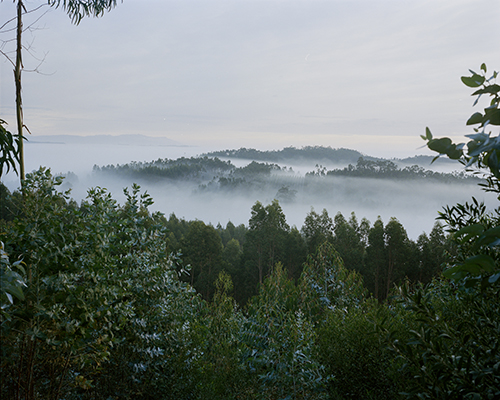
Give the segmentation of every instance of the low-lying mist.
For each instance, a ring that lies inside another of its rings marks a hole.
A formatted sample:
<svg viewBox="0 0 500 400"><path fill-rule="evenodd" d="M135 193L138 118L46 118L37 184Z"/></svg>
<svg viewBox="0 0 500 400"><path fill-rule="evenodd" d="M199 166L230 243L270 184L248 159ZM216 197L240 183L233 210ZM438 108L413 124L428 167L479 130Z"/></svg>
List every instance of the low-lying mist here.
<svg viewBox="0 0 500 400"><path fill-rule="evenodd" d="M273 178L289 190L284 193L276 190L276 185L266 185L239 190L215 190L203 189L195 182L158 182L135 180L144 190L151 194L155 202L151 209L169 215L174 212L177 217L189 220L199 220L216 225L220 222L224 227L229 220L236 225L243 224L247 225L251 212L251 208L257 200L264 204L270 203L273 199L278 198L285 214L289 225L300 229L308 212L313 208L318 212L325 208L332 217L340 211L346 218L354 211L359 220L364 217L373 224L379 215L386 224L392 216L397 218L406 229L410 238L415 239L423 232L430 232L442 207L460 202L470 201L471 195L493 206L494 198L480 190L477 185L470 183L441 183L421 181L407 181L366 178L326 177L281 176L277 173ZM66 187L72 186L72 197L78 200L84 198L88 187L98 186L107 188L119 202L124 201L123 188L131 185L134 180L95 174L75 182L67 182Z"/></svg>
<svg viewBox="0 0 500 400"><path fill-rule="evenodd" d="M319 213L324 207L332 217L340 211L347 219L353 211L359 220L366 218L373 224L379 215L386 224L392 216L397 218L406 229L410 238L415 239L423 232L430 232L440 211L444 206L472 200L471 195L491 207L497 206L495 196L481 191L476 181L461 180L411 179L400 179L310 175L306 177L306 172L319 171L320 164L329 168L344 168L347 164L324 160L286 160L264 178L242 179L237 171L227 176L227 182L208 175L203 179L172 179L104 173L98 171L90 172L92 164L127 163L133 160L152 160L167 156L172 160L181 157L189 157L202 153L202 149L175 147L159 147L152 150L150 146L136 147L122 146L118 155L112 146L94 148L90 145L70 146L58 143L28 145L28 170L35 168L36 163L51 167L54 174L74 171L77 175L69 174L63 187L72 189L71 195L77 202L86 197L88 188L98 186L107 188L120 203L124 200L123 189L136 182L152 196L155 202L151 210L163 212L167 217L173 212L177 217L192 220L196 219L215 225L219 223L224 226L230 221L235 224L248 224L252 207L257 200L266 205L276 198L279 200L290 226L302 227L305 218L312 207ZM227 159L238 169L247 166L252 160L231 157ZM7 176L4 182L12 191L15 187L15 176ZM109 158L102 152L108 151ZM398 163L401 169L405 164Z"/></svg>

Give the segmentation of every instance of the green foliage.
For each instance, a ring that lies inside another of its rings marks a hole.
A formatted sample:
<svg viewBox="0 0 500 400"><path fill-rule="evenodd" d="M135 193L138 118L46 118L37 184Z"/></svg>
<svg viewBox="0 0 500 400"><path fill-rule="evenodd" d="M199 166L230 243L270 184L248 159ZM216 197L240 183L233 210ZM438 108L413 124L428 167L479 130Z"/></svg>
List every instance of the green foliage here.
<svg viewBox="0 0 500 400"><path fill-rule="evenodd" d="M454 246L450 242L449 238L446 238L442 224L437 221L429 235L422 233L417 240L416 244L420 253L417 277L411 277L416 281L424 283L430 283L434 276L438 276L443 270L445 265L446 257L448 257Z"/></svg>
<svg viewBox="0 0 500 400"><path fill-rule="evenodd" d="M327 210L324 208L321 214L316 213L312 207L311 210L307 215L301 230L302 235L303 235L307 245L309 254L313 254L320 245L327 241L332 242L333 240L333 220L328 214Z"/></svg>
<svg viewBox="0 0 500 400"><path fill-rule="evenodd" d="M258 295L251 300L248 306L248 316L244 324L243 341L245 346L243 354L244 363L251 374L257 374L260 383L258 391L251 397L259 399L293 399L298 398L309 399L317 399L326 398L325 385L329 378L324 373L324 367L316 361L315 348L316 335L314 331L314 327L307 314L302 311L300 301L300 295L293 281L289 279L282 265L278 263L271 274L261 287Z"/></svg>
<svg viewBox="0 0 500 400"><path fill-rule="evenodd" d="M479 112L474 113L467 121L467 125L480 125L474 129L475 133L467 136L470 140L467 144L467 148L465 152L465 143L455 144L448 138L433 139L431 131L426 127L426 135L421 137L426 140L429 148L439 153L438 157L442 155L447 155L450 159L460 160L464 165L476 167L479 170L484 169L488 170L487 184L486 188L499 193L498 179L500 179L500 145L499 136L491 137L491 132L487 133L486 130L489 126L500 126L500 86L494 83L499 73L495 71L488 79L486 64L481 64L481 72L479 74L471 70L472 77L462 77L462 82L468 86L474 88L481 87L472 93L472 96L477 96L473 106L475 106L483 95L487 95L491 98L483 113Z"/></svg>
<svg viewBox="0 0 500 400"><path fill-rule="evenodd" d="M363 261L365 253L365 247L362 235L363 235L354 212L353 212L348 222L339 211L334 219L334 231L335 235L333 239L333 244L335 248L339 253L347 268L358 271L363 271Z"/></svg>
<svg viewBox="0 0 500 400"><path fill-rule="evenodd" d="M389 317L394 325L396 318L390 313L388 308L370 300L364 302L358 307L351 307L346 311L338 309L332 312L328 313L326 321L319 327L318 332L319 361L325 366L327 373L334 377L329 385L330 399L383 399L396 398L398 393L403 387L404 378L397 371L397 363L393 356L383 344L385 337L375 329L376 324ZM399 324L399 330L405 328Z"/></svg>
<svg viewBox="0 0 500 400"><path fill-rule="evenodd" d="M45 398L56 398L96 394L114 396L147 397L146 391L165 394L188 387L191 381L176 382L163 379L166 374L172 376L179 374L179 366L189 362L193 333L189 326L200 301L196 294L180 282L173 262L165 251L165 232L160 214L150 214L146 209L153 203L148 194L140 194L136 185L131 192L125 190L126 202L120 207L104 189L90 189L88 199L79 207L67 202L67 195L56 191L63 179L51 177L49 170L40 170L26 176L21 218L8 225L5 234L6 250L14 257L22 256L26 266L25 302L12 304L8 311L10 319L2 322L2 394L10 398L33 398L36 394Z"/></svg>
<svg viewBox="0 0 500 400"><path fill-rule="evenodd" d="M303 299L303 306L307 313L315 322L319 322L324 316L326 310L348 310L349 308L358 306L364 300L366 293L361 276L357 272L346 269L341 258L332 245L326 241L318 249L314 255L310 255L305 263L300 282L300 286Z"/></svg>
<svg viewBox="0 0 500 400"><path fill-rule="evenodd" d="M182 157L176 160L162 159L147 163L137 162L121 165L109 165L101 167L94 166L94 173L114 174L120 176L127 176L136 179L140 178L148 180L168 179L171 180L187 179L196 180L205 177L211 180L214 175L222 174L226 172L233 171L235 167L229 162L222 161L217 158L210 158L206 157L194 157L188 158Z"/></svg>
<svg viewBox="0 0 500 400"><path fill-rule="evenodd" d="M4 243L0 241L0 290L1 322L5 319L10 319L10 316L8 308L14 304L14 297L21 301L25 299L23 289L26 285L24 277L26 274L22 261L17 261L11 264L8 254L4 250Z"/></svg>
<svg viewBox="0 0 500 400"><path fill-rule="evenodd" d="M446 276L458 282L464 282L469 287L479 284L483 288L500 283L500 266L499 262L500 234L499 224L500 218L500 207L488 213L484 205L473 198L471 203L459 204L452 207L446 207L439 217L447 223L457 246L457 255L451 267L444 272ZM475 134L466 136L471 139L467 144L467 151L464 151L464 144L453 144L449 138L434 139L428 127L422 139L427 140L430 149L450 158L459 160L467 167L476 167L476 173L486 176L486 183L481 184L484 190L495 193L500 200L500 187L499 183L500 175L499 161L500 153L500 135L491 138L491 132L485 133L488 126L500 126L500 86L494 83L499 73L495 72L487 79L487 67L482 63L480 75L472 70L472 77L462 77L462 82L469 87L475 88L481 87L471 94L477 97L474 106L484 94L491 98L483 113L477 112L467 121L467 125L479 125L478 129L474 127Z"/></svg>
<svg viewBox="0 0 500 400"><path fill-rule="evenodd" d="M244 318L241 312L237 310L234 299L229 295L233 288L231 277L223 270L219 275L215 283L216 290L213 299L206 309L204 314L199 315L197 331L199 343L197 347L198 356L196 360L197 369L196 376L198 398L209 399L223 399L242 398L247 391L250 380L248 374L240 360L241 338L241 332L242 322Z"/></svg>
<svg viewBox="0 0 500 400"><path fill-rule="evenodd" d="M381 399L389 398L396 394L398 386L392 366L394 357L384 349L381 344L383 337L375 332L376 321L389 314L384 307L381 315L378 303L366 298L367 293L360 275L345 268L341 258L330 243L323 243L313 256L309 257L305 265L299 288L302 298L301 302L304 312L316 326L318 362L324 366L326 375L333 377L328 386L329 398L338 399L376 398Z"/></svg>
<svg viewBox="0 0 500 400"><path fill-rule="evenodd" d="M392 347L404 363L403 370L411 374L411 378L403 395L411 399L448 399L452 398L491 399L500 397L500 325L498 319L500 308L498 300L499 292L498 288L489 288L481 292L476 289L456 288L447 281L437 281L424 289L419 289L412 293L405 287L401 287L401 298L405 307L415 315L416 325L410 332L410 337L402 340L392 331Z"/></svg>
<svg viewBox="0 0 500 400"><path fill-rule="evenodd" d="M4 173L8 173L11 168L17 175L17 167L20 163L20 155L18 150L19 146L18 141L25 139L25 137L13 134L3 126L7 124L4 120L0 119L0 178Z"/></svg>
<svg viewBox="0 0 500 400"><path fill-rule="evenodd" d="M456 181L477 183L479 181L476 177L459 173L442 173L425 169L417 165L407 166L403 168L399 168L393 161L380 159L376 160L365 159L364 157L359 157L356 165L350 164L346 167L342 169L327 170L326 167L315 172L308 172L305 176L325 176L329 177L336 176L341 176L361 178L393 179L402 180L431 180L437 182L456 182Z"/></svg>
<svg viewBox="0 0 500 400"><path fill-rule="evenodd" d="M237 150L225 150L209 153L208 156L223 157L227 157L243 159L276 162L281 162L303 160L311 160L315 161L322 160L329 161L334 163L353 162L358 159L361 155L358 151L342 148L334 149L330 147L318 146L306 146L300 149L291 146L280 150L261 151L253 149L241 148Z"/></svg>
<svg viewBox="0 0 500 400"><path fill-rule="evenodd" d="M69 16L74 24L78 25L84 17L100 17L107 11L109 11L117 5L117 0L48 0L49 5L56 8L61 7Z"/></svg>
<svg viewBox="0 0 500 400"><path fill-rule="evenodd" d="M183 253L182 258L186 264L191 266L190 271L190 284L207 299L211 299L214 291L214 283L220 271L222 260L223 245L220 236L214 227L210 225L206 225L201 221L193 221L190 225L188 231L181 241L180 245Z"/></svg>
<svg viewBox="0 0 500 400"><path fill-rule="evenodd" d="M249 229L246 236L246 252L250 251L253 255L252 259L246 258L246 266L253 275L255 273L258 283L262 283L268 272L276 262L283 260L285 240L286 236L290 229L288 225L284 214L278 201L274 200L271 204L264 206L258 201L252 208L251 215L249 222Z"/></svg>
<svg viewBox="0 0 500 400"><path fill-rule="evenodd" d="M444 280L433 282L425 288L418 288L412 293L406 285L400 288L400 301L415 317L415 322L409 338L400 338L395 331L389 332L391 346L403 362L403 371L413 377L403 395L412 399L448 399L452 398L491 399L500 397L500 326L497 318L500 313L499 292L500 271L499 262L500 233L499 228L499 209L488 212L483 204L473 198L472 202L445 208L439 218L445 221L455 246L448 260L449 268L444 271ZM474 106L482 95L493 97L483 113L474 113L466 125L480 125L471 136L466 149L464 144L455 144L448 138L434 139L428 127L423 139L427 141L430 149L459 161L468 167L475 167L477 173L486 175L486 183L481 185L488 191L500 194L498 157L500 149L498 137L492 137L484 131L489 125L500 126L499 94L500 87L492 82L497 76L496 71L490 79L486 77L487 68L483 63L480 75L471 70L472 76L462 78L462 82L470 87L480 88L471 95L477 96Z"/></svg>
<svg viewBox="0 0 500 400"><path fill-rule="evenodd" d="M8 221L11 221L19 212L20 197L20 193L18 192L11 193L7 187L0 181L0 227Z"/></svg>

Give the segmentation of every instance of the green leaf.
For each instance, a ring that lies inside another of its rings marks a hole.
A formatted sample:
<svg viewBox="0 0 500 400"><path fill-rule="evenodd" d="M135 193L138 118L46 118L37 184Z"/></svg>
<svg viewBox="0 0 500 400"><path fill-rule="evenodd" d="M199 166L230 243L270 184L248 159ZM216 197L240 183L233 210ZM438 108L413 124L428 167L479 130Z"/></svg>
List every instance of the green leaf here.
<svg viewBox="0 0 500 400"><path fill-rule="evenodd" d="M461 270L464 271L468 272L474 275L478 275L481 273L481 269L482 270L480 265L474 263L468 264L470 263L465 263L461 266Z"/></svg>
<svg viewBox="0 0 500 400"><path fill-rule="evenodd" d="M482 271L487 272L492 272L495 268L495 262L492 257L482 254L478 254L480 255L473 256L467 259L463 264L463 270L465 270L474 273L473 271L478 271L478 273Z"/></svg>
<svg viewBox="0 0 500 400"><path fill-rule="evenodd" d="M455 279L456 279L455 275L463 270L461 265L456 265L452 267L447 269L443 272L443 274L446 278Z"/></svg>
<svg viewBox="0 0 500 400"><path fill-rule="evenodd" d="M480 123L483 121L483 115L481 114L482 113L476 112L467 120L466 125L472 125Z"/></svg>
<svg viewBox="0 0 500 400"><path fill-rule="evenodd" d="M433 139L428 142L428 148L432 150L437 152L441 154L446 154L446 151L452 143L451 139L447 138L441 138L437 139Z"/></svg>
<svg viewBox="0 0 500 400"><path fill-rule="evenodd" d="M429 128L427 126L426 129L426 136L425 134L426 139L430 141L430 140L434 139L433 138L432 134Z"/></svg>
<svg viewBox="0 0 500 400"><path fill-rule="evenodd" d="M20 300L24 300L25 298L22 290L21 287L12 285L10 285L7 290L9 293L15 296Z"/></svg>
<svg viewBox="0 0 500 400"><path fill-rule="evenodd" d="M478 87L482 85L484 83L485 79L484 77L476 74L475 74L471 77L461 77L462 82L467 86L470 87Z"/></svg>
<svg viewBox="0 0 500 400"><path fill-rule="evenodd" d="M474 225L469 225L462 228L455 233L456 236L460 236L466 234L473 236L478 236L484 232L484 226L480 224L472 224Z"/></svg>
<svg viewBox="0 0 500 400"><path fill-rule="evenodd" d="M498 94L496 93L500 92L500 85L496 84L494 84L478 90L473 93L472 95L487 94Z"/></svg>
<svg viewBox="0 0 500 400"><path fill-rule="evenodd" d="M485 109L485 114L484 118L485 120L489 120L489 124L497 126L498 125L500 125L500 109L496 109L488 108L489 109Z"/></svg>

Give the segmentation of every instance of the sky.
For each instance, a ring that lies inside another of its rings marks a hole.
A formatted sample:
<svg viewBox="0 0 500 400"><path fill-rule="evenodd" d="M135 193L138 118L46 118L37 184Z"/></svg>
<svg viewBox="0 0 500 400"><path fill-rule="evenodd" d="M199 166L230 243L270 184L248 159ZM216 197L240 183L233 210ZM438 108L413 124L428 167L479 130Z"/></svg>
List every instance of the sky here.
<svg viewBox="0 0 500 400"><path fill-rule="evenodd" d="M25 34L27 51L24 56L23 93L25 123L32 133L31 140L40 135L109 135L138 134L168 138L182 145L227 148L251 147L264 150L315 145L352 148L373 156L402 157L429 153L420 136L428 125L436 136L449 136L459 140L472 131L464 123L473 112L471 90L460 83L460 77L484 63L492 70L500 70L500 0L281 0L277 1L255 0L126 0L101 18L84 19L78 26L73 25L63 10L46 7L26 17L25 27L34 23ZM0 54L0 117L8 122L11 131L15 131L14 103L15 96L12 65ZM0 26L15 14L13 1L0 1ZM0 36L0 49L11 56L13 32L2 32ZM29 10L45 2L40 0L25 1Z"/></svg>

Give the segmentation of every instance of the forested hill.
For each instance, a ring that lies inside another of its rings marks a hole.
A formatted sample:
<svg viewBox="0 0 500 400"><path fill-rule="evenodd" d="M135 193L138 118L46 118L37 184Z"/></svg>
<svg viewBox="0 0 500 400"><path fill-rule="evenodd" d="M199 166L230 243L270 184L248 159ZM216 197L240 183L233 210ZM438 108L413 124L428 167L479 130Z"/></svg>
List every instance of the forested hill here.
<svg viewBox="0 0 500 400"><path fill-rule="evenodd" d="M202 157L180 158L175 160L161 159L150 162L132 162L128 164L120 165L94 166L93 170L94 174L104 174L149 181L191 181L212 189L225 187L225 189L246 186L256 184L260 186L265 183L280 187L282 184L303 186L303 181L296 178L304 178L304 176L283 165L272 163L253 161L244 167L237 167L229 161L223 161L217 157L210 157L206 155ZM315 170L305 173L305 178L316 177L342 176L347 177L407 180L424 179L439 182L457 182L478 183L478 178L462 173L441 173L425 169L421 166L415 165L400 168L395 162L387 160L359 157L356 162L342 169L327 170L323 165L316 164Z"/></svg>
<svg viewBox="0 0 500 400"><path fill-rule="evenodd" d="M308 146L297 148L292 146L277 150L273 150L263 151L251 148L230 149L211 152L203 154L202 156L253 160L257 161L297 163L305 162L341 164L356 164L360 157L370 161L380 161L385 159L365 155L357 150L342 148L336 148L321 146ZM393 161L398 163L410 165L417 165L427 167L431 164L434 157L422 155L400 159L394 159ZM452 163L452 160L440 158L434 161L439 164L447 164Z"/></svg>
<svg viewBox="0 0 500 400"><path fill-rule="evenodd" d="M364 155L358 151L349 149L318 146L306 146L299 149L292 146L277 150L262 151L254 149L241 148L236 150L224 150L212 152L205 154L210 157L217 157L247 159L259 161L280 162L297 162L304 161L340 163L356 163L360 156L370 159L376 159Z"/></svg>

